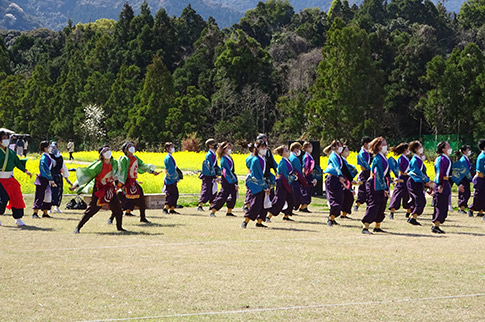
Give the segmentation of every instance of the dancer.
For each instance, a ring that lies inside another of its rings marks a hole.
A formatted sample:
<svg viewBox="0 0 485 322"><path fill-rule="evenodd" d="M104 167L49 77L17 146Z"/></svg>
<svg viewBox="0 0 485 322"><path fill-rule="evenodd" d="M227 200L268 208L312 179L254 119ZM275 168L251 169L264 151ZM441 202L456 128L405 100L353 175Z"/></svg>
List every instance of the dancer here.
<svg viewBox="0 0 485 322"><path fill-rule="evenodd" d="M282 157L282 158L278 165L277 172L275 197L272 200L272 206L266 219L266 222L271 222L271 218L278 215L282 211L284 215L283 220L288 221L293 221L290 217L293 207L293 201L291 185L297 178L292 165L289 160L290 152L286 146L282 145L277 148L274 152Z"/></svg>
<svg viewBox="0 0 485 322"><path fill-rule="evenodd" d="M208 151L202 165L202 171L199 177L202 181L201 188L201 194L197 210L204 212L203 205L208 202L212 205L214 199L217 194L217 177L220 173L220 170L217 164L216 150L218 146L217 142L213 139L209 139L204 143L208 149Z"/></svg>
<svg viewBox="0 0 485 322"><path fill-rule="evenodd" d="M308 184L305 177L302 172L303 171L301 162L299 158L301 154L301 150L302 146L299 142L295 142L290 145L290 154L289 161L290 161L294 171L297 175L297 179L291 184L293 200L293 209L298 210L302 204L302 190L307 188Z"/></svg>
<svg viewBox="0 0 485 322"><path fill-rule="evenodd" d="M458 162L463 170L461 174L463 178L457 183L459 187L458 190L458 205L459 209L458 213L465 214L465 210L468 206L468 202L471 196L471 192L470 185L473 179L475 173L475 169L469 159L471 152L471 147L468 145L463 145L459 151L462 155ZM469 217L473 217L473 211L469 209L468 214Z"/></svg>
<svg viewBox="0 0 485 322"><path fill-rule="evenodd" d="M53 212L62 213L60 206L62 201L63 193L63 181L65 180L71 186L73 185L68 178L69 176L69 172L64 161L62 156L58 149L57 142L52 142L50 146L51 151L49 154L53 162L51 172L54 182L56 186L51 188L52 192L52 209L47 213Z"/></svg>
<svg viewBox="0 0 485 322"><path fill-rule="evenodd" d="M449 181L451 177L452 162L449 157L453 151L448 142L444 141L438 144L437 151L438 157L436 158L434 166L435 170L435 177L434 182L435 184L433 197L434 199L434 212L432 221L434 225L430 228L433 233L445 234L445 232L440 229L440 225L444 223L447 217L449 209L449 197L451 194L451 185Z"/></svg>
<svg viewBox="0 0 485 322"><path fill-rule="evenodd" d="M170 142L165 142L165 150L167 154L164 160L165 172L164 185L163 189L166 195L166 202L163 211L164 214L180 214L175 210L179 196L177 184L181 179L181 172L178 168L174 159L173 154L175 151L174 143Z"/></svg>
<svg viewBox="0 0 485 322"><path fill-rule="evenodd" d="M476 174L473 179L474 189L473 199L473 203L470 207L470 210L478 212L477 216L481 217L485 220L483 216L485 209L485 138L479 141L478 147L481 151L477 159L476 166Z"/></svg>
<svg viewBox="0 0 485 322"><path fill-rule="evenodd" d="M92 194L92 198L82 218L74 231L75 234L78 234L87 221L97 213L104 205L108 205L112 213L112 216L116 218L116 222L117 230L122 232L126 231L122 226L122 211L121 204L115 190L121 189L122 184L119 182L115 188L115 182L118 178L118 162L113 158L109 146L105 145L98 150L99 155L99 159L86 168L78 168L76 171L77 180L70 189L75 190L79 193L94 180L94 186Z"/></svg>
<svg viewBox="0 0 485 322"><path fill-rule="evenodd" d="M354 211L358 211L359 206L366 202L366 188L365 184L367 180L370 176L370 172L371 156L368 151L369 147L369 143L371 142L371 138L365 135L361 140L361 144L362 146L357 157L357 163L361 168L361 172L360 172L357 180L359 183L356 204L354 207Z"/></svg>
<svg viewBox="0 0 485 322"><path fill-rule="evenodd" d="M16 224L19 226L25 226L25 224L22 220L24 213L25 204L23 198L20 185L14 176L14 167L25 173L32 178L32 174L25 167L27 160L20 160L14 151L9 148L9 138L7 133L0 130L0 209L0 215L4 215L6 207L7 208L12 210L12 214Z"/></svg>
<svg viewBox="0 0 485 322"><path fill-rule="evenodd" d="M315 161L312 155L313 149L313 145L309 142L304 142L303 146L303 150L305 153L302 160L303 162L303 174L305 177L307 185L301 187L301 192L302 196L301 201L302 205L300 207L299 211L301 212L312 213L308 210L308 206L311 202L312 198L313 187L316 186L317 182L316 178L313 176L313 172L315 169Z"/></svg>
<svg viewBox="0 0 485 322"><path fill-rule="evenodd" d="M365 214L362 220L364 226L362 232L364 234L372 234L369 230L370 223L376 223L373 232L384 232L381 228L381 224L385 218L385 210L389 194L389 185L390 181L389 172L389 166L386 155L387 155L387 141L382 137L378 137L371 141L369 147L374 156L371 166L371 173L370 177L366 182L366 200L367 206Z"/></svg>
<svg viewBox="0 0 485 322"><path fill-rule="evenodd" d="M433 188L433 184L430 180L426 173L426 167L424 164L425 157L424 153L424 149L422 145L419 141L414 141L410 143L409 148L414 155L410 162L409 168L407 186L410 197L410 204L411 214L407 221L412 225L421 225L416 218L422 214L426 205L425 187L431 189Z"/></svg>
<svg viewBox="0 0 485 322"><path fill-rule="evenodd" d="M223 142L218 148L216 153L220 160L222 171L222 176L221 189L215 198L210 208L211 212L211 217L215 217L215 213L221 209L226 202L227 210L226 216L235 216L232 212L236 203L238 191L239 189L237 176L235 173L234 162L230 155L232 152L232 144L228 142Z"/></svg>
<svg viewBox="0 0 485 322"><path fill-rule="evenodd" d="M262 140L257 140L254 145L255 151L254 150L255 156L250 159L249 164L250 173L246 179L246 187L250 190L249 201L249 208L241 225L241 228L246 228L250 220L254 221L257 220L256 227L266 228L266 226L261 222L265 221L267 210L264 208L265 198L269 198L270 190L264 176L266 166L266 162L264 157L266 154L267 144Z"/></svg>
<svg viewBox="0 0 485 322"><path fill-rule="evenodd" d="M409 175L408 174L410 162L407 156L410 154L409 145L408 143L401 143L396 147L390 149L395 155L400 155L397 161L398 175L395 181L396 182L394 190L391 199L390 204L388 209L390 210L389 219L393 220L396 211L400 209L402 202L402 206L407 212L407 218L411 213L411 209L409 203L409 198L410 198L407 186L407 183L409 179Z"/></svg>
<svg viewBox="0 0 485 322"><path fill-rule="evenodd" d="M39 151L42 155L40 160L39 165L40 174L38 174L34 183L36 187L35 192L35 196L33 208L34 212L31 218L39 219L38 212L41 208L43 213L42 216L44 218L52 218L47 212L51 209L52 199L52 192L51 187L57 187L52 176L51 170L53 166L53 161L49 154L53 150L49 146L49 141L42 141L39 146Z"/></svg>
<svg viewBox="0 0 485 322"><path fill-rule="evenodd" d="M327 199L330 207L330 211L327 223L328 226L338 225L335 219L341 212L344 199L344 186L346 181L342 172L343 162L342 158L340 156L343 150L343 146L340 141L334 140L329 146L324 149L325 154L330 154L327 168L323 171L326 175L325 183Z"/></svg>
<svg viewBox="0 0 485 322"><path fill-rule="evenodd" d="M342 205L341 210L341 214L340 218L345 219L351 219L347 216L352 213L352 206L354 202L354 198L355 192L352 187L352 186L357 183L353 180L358 173L357 169L352 165L347 162L347 158L350 152L348 146L343 146L343 150L340 155L343 161L344 165L342 168L342 172L345 179L345 183L343 185L343 196L344 196Z"/></svg>
<svg viewBox="0 0 485 322"><path fill-rule="evenodd" d="M151 164L146 164L134 154L136 150L134 142L128 141L122 145L121 149L124 154L118 159L119 167L119 171L118 180L119 184L122 188L118 195L118 197L121 203L126 216L130 216L136 205L140 211L140 222L149 224L150 222L146 217L146 202L143 189L137 181L138 174L149 173L156 176L160 173L155 170L155 166ZM108 219L108 224L112 224L114 218L114 214Z"/></svg>

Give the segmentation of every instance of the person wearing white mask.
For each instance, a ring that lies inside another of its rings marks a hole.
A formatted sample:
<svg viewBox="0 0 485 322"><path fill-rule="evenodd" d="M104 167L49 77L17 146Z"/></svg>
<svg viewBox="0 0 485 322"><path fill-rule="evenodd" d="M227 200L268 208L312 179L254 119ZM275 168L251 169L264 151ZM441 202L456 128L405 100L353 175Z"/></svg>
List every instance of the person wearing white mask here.
<svg viewBox="0 0 485 322"><path fill-rule="evenodd" d="M103 206L108 205L113 215L116 219L117 230L121 232L127 231L122 226L122 210L120 202L116 192L122 186L121 182L114 186L118 179L118 162L113 158L109 146L105 145L98 150L99 154L99 159L86 168L77 168L76 173L77 180L69 190L76 190L79 195L94 179L94 186L91 200L82 218L74 231L75 234L78 234L87 221L97 213Z"/></svg>
<svg viewBox="0 0 485 322"><path fill-rule="evenodd" d="M51 150L49 154L53 161L53 165L51 171L52 176L56 186L51 188L52 192L52 210L48 212L53 212L62 213L60 208L62 200L63 194L63 182L65 179L67 183L72 186L72 183L68 180L69 172L64 161L62 156L58 148L57 142L52 142L50 146Z"/></svg>
<svg viewBox="0 0 485 322"><path fill-rule="evenodd" d="M165 172L164 184L163 191L166 195L166 202L163 211L164 214L180 214L175 210L179 196L177 184L182 178L182 172L178 168L173 155L175 148L173 142L165 142L165 150L167 154L164 160Z"/></svg>
<svg viewBox="0 0 485 322"><path fill-rule="evenodd" d="M427 170L424 164L425 157L424 153L424 149L422 145L419 141L412 141L409 146L410 151L414 154L410 162L409 166L407 186L410 197L410 202L411 214L408 218L408 223L418 226L422 225L417 221L417 217L422 214L426 205L425 187L432 188L433 184L427 175Z"/></svg>
<svg viewBox="0 0 485 322"><path fill-rule="evenodd" d="M217 149L216 153L220 161L222 172L222 177L221 188L214 200L210 208L211 212L211 217L215 217L215 213L218 211L226 204L227 208L226 216L236 217L232 212L237 200L238 189L238 180L235 172L234 161L231 156L232 150L232 143L225 141Z"/></svg>
<svg viewBox="0 0 485 322"><path fill-rule="evenodd" d="M452 153L452 149L447 141L443 141L438 144L436 153L438 154L434 165L435 171L435 177L434 182L435 184L433 197L434 199L434 212L432 221L434 225L430 228L433 233L444 234L445 232L439 226L444 223L447 217L449 209L448 205L449 197L451 194L451 186L450 182L451 176L452 163L449 157Z"/></svg>
<svg viewBox="0 0 485 322"><path fill-rule="evenodd" d="M477 158L476 163L476 173L472 181L474 185L473 202L469 209L472 211L478 212L477 217L483 217L483 220L485 220L484 212L485 210L485 139L481 139L478 143L478 146L481 151Z"/></svg>
<svg viewBox="0 0 485 322"><path fill-rule="evenodd" d="M469 158L471 154L471 147L468 145L463 145L459 151L462 155L458 162L463 170L462 174L462 178L459 183L458 190L458 200L459 214L466 214L465 210L468 206L468 202L471 196L471 192L470 185L475 174L475 169ZM473 211L469 209L468 214L469 217L473 217Z"/></svg>
<svg viewBox="0 0 485 322"><path fill-rule="evenodd" d="M218 145L217 141L213 139L209 139L204 143L208 149L206 156L202 164L202 170L199 177L202 181L201 186L201 192L197 209L197 211L204 212L203 205L207 203L212 204L214 199L217 194L217 182L219 181L218 176L220 176L220 169L217 163L217 159L216 152Z"/></svg>
<svg viewBox="0 0 485 322"><path fill-rule="evenodd" d="M22 195L20 183L14 178L14 169L17 168L31 177L32 175L26 168L26 160L20 160L14 151L8 147L9 143L8 133L0 130L0 137L1 141L0 148L0 215L4 215L6 208L11 209L13 217L18 226L25 226L25 224L22 220L24 213L25 203Z"/></svg>
<svg viewBox="0 0 485 322"><path fill-rule="evenodd" d="M57 186L54 181L51 171L54 163L49 153L53 152L48 141L42 141L39 146L39 151L42 155L39 164L39 169L40 173L38 174L34 183L36 187L35 192L33 208L34 214L33 212L32 218L37 219L41 218L38 215L39 210L42 210L43 214L42 215L43 218L48 218L52 217L47 213L51 209L52 203L52 188Z"/></svg>
<svg viewBox="0 0 485 322"><path fill-rule="evenodd" d="M400 209L402 202L402 206L407 212L407 218L411 213L409 202L409 192L407 186L407 181L410 179L408 174L410 162L408 158L410 152L408 143L401 143L396 147L390 149L396 155L400 155L397 161L397 165L399 170L399 174L395 181L396 182L395 186L388 209L390 210L389 219L394 219L394 215L396 211Z"/></svg>
<svg viewBox="0 0 485 322"><path fill-rule="evenodd" d="M308 185L308 184L304 175L303 172L302 164L300 160L302 146L299 142L295 142L290 145L290 155L289 160L298 179L294 181L291 185L293 200L293 209L298 210L302 205L302 189L305 189Z"/></svg>
<svg viewBox="0 0 485 322"><path fill-rule="evenodd" d="M313 151L313 145L309 142L304 142L303 147L304 155L302 159L302 172L306 179L307 185L301 187L302 197L301 201L302 205L300 207L299 211L308 213L312 212L308 210L308 206L311 202L312 199L313 187L316 186L317 182L313 175L313 171L315 170L316 164L314 159L312 155Z"/></svg>
<svg viewBox="0 0 485 322"><path fill-rule="evenodd" d="M374 156L371 166L371 176L366 182L366 203L367 205L365 214L362 220L364 226L362 232L364 234L372 234L369 230L370 224L375 223L375 227L372 232L384 232L381 228L381 224L385 218L385 211L390 189L390 178L389 174L390 168L387 157L388 148L386 140L382 137L378 137L370 142L369 147Z"/></svg>
<svg viewBox="0 0 485 322"><path fill-rule="evenodd" d="M140 211L140 222L145 223L151 223L146 218L146 203L143 190L139 183L137 182L138 174L149 173L156 176L160 173L155 170L155 165L144 163L141 159L134 154L136 150L134 142L128 141L122 145L121 149L124 154L118 158L119 166L119 173L118 180L122 188L118 196L122 204L122 208L125 212L125 216L133 216L131 213L136 205ZM113 216L108 220L108 224L112 224L114 218Z"/></svg>
<svg viewBox="0 0 485 322"><path fill-rule="evenodd" d="M327 168L323 171L326 175L325 182L325 186L327 198L329 205L330 211L327 223L328 226L338 225L335 219L336 217L340 216L344 200L344 188L346 181L342 171L344 163L340 155L343 150L343 144L338 140L334 140L329 146L324 149L325 154L329 155L328 164Z"/></svg>

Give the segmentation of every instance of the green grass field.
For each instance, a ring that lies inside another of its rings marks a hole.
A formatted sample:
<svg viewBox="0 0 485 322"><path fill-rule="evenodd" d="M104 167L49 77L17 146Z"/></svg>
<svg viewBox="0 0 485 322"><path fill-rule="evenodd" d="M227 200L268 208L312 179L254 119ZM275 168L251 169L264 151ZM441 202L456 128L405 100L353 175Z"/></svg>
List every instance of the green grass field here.
<svg viewBox="0 0 485 322"><path fill-rule="evenodd" d="M241 229L242 211L237 209L237 218L225 217L222 210L215 219L192 208L180 209L181 215L164 215L159 211L147 211L153 225L140 225L138 217L125 217L124 226L130 233L121 234L106 223L110 213L102 211L89 221L79 235L71 234L81 216L81 211L66 211L52 219L32 220L28 211L24 221L30 226L19 230L10 216L0 216L0 251L1 321L74 321L119 319L148 320L216 320L371 321L483 321L485 310L485 220L452 213L442 228L448 233L444 235L431 235L431 208L421 217L422 227L414 227L405 222L404 213L398 213L394 221L385 220L383 227L388 233L369 236L362 235L360 225L363 209L352 215L354 220L340 220L341 226L329 227L325 225L325 199L314 199L313 213L295 216L295 223L283 222L280 216L274 218L268 229L257 229L252 222L245 231ZM180 203L193 204L196 197L184 196ZM26 204L32 205L32 197L26 197Z"/></svg>

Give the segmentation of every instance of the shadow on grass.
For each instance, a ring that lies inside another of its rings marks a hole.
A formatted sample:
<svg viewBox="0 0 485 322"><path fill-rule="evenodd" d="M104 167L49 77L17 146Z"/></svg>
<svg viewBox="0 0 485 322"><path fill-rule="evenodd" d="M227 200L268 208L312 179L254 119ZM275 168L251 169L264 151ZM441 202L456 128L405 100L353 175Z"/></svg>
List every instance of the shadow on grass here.
<svg viewBox="0 0 485 322"><path fill-rule="evenodd" d="M387 230L383 233L378 233L384 235L384 234L391 235L399 236L412 237L419 237L438 238L446 238L446 236L442 235L431 234L431 232L428 236L428 234L408 233L392 232Z"/></svg>
<svg viewBox="0 0 485 322"><path fill-rule="evenodd" d="M50 217L52 218L47 218L47 220L54 220L71 221L78 221L82 218L80 217L76 218L62 217Z"/></svg>
<svg viewBox="0 0 485 322"><path fill-rule="evenodd" d="M34 226L30 225L25 225L27 226L2 226L13 230L17 230L36 231L43 231L48 232L55 231L55 229L51 228L47 228Z"/></svg>
<svg viewBox="0 0 485 322"><path fill-rule="evenodd" d="M275 227L269 227L265 229L273 230L286 231L304 232L317 232L319 231L313 230L303 229L293 228Z"/></svg>
<svg viewBox="0 0 485 322"><path fill-rule="evenodd" d="M148 228L155 227L167 227L172 228L176 227L185 226L185 224L163 224L153 223L153 222L149 224L143 223L133 224L129 226L144 227Z"/></svg>
<svg viewBox="0 0 485 322"><path fill-rule="evenodd" d="M483 233L477 233L461 232L451 232L446 234L455 235L465 235L474 236L485 237L485 234Z"/></svg>
<svg viewBox="0 0 485 322"><path fill-rule="evenodd" d="M132 235L141 236L158 236L165 235L162 233L152 233L144 231L126 231L124 232L115 231L111 232L94 232L89 234L108 236L134 236Z"/></svg>

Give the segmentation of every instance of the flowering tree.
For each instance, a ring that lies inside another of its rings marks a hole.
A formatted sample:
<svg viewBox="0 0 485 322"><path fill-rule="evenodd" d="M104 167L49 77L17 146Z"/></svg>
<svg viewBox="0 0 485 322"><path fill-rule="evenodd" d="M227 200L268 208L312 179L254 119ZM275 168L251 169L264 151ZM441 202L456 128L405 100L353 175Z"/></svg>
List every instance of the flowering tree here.
<svg viewBox="0 0 485 322"><path fill-rule="evenodd" d="M104 128L105 115L104 111L102 107L95 104L89 104L84 107L84 114L85 116L84 121L81 125L81 129L83 134L84 140L84 144L85 148L92 148L97 146L100 141L106 137L106 132Z"/></svg>

